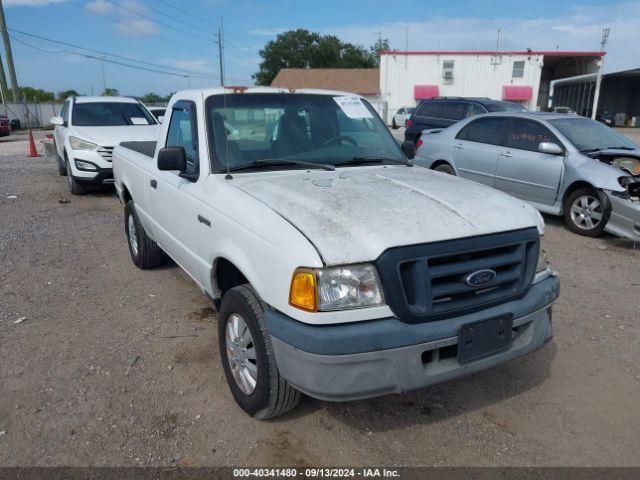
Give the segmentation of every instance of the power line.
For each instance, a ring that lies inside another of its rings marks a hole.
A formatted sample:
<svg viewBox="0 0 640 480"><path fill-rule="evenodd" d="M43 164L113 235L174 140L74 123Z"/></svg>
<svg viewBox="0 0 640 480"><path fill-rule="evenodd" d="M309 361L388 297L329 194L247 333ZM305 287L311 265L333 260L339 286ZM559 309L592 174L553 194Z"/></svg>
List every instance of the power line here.
<svg viewBox="0 0 640 480"><path fill-rule="evenodd" d="M204 33L208 34L212 37L216 36L215 32L211 31L212 32L201 30L201 27L197 27L192 23L187 22L154 8L144 3L140 0L131 0L153 12L170 19L175 22L177 22L189 27L199 30Z"/></svg>
<svg viewBox="0 0 640 480"><path fill-rule="evenodd" d="M154 67L157 67L181 73L186 73L195 78L196 77L216 78L215 76L191 70L168 66L140 60L131 59L127 57L101 50L84 47L72 43L56 40L39 35L33 34L12 28L8 28L9 31L57 44L99 54L121 59L130 62L138 63ZM35 49L39 49L39 48L31 46Z"/></svg>
<svg viewBox="0 0 640 480"><path fill-rule="evenodd" d="M172 30L198 38L202 40L209 41L213 41L213 39L202 36L173 26L143 14L132 8L126 7L125 5L119 4L114 3L108 0L103 0L106 2L116 7L132 13L140 17L163 26Z"/></svg>
<svg viewBox="0 0 640 480"><path fill-rule="evenodd" d="M218 27L214 23L204 20L201 18L192 14L189 12L178 7L174 5L170 2L166 0L156 0L184 14L185 15L195 19L203 23L213 27Z"/></svg>
<svg viewBox="0 0 640 480"><path fill-rule="evenodd" d="M174 40L171 40L156 34L151 33L141 28L134 26L135 25L124 24L119 20L94 10L87 9L83 6L71 0L67 0L66 4L67 3L83 10L102 17L107 19L114 23L124 25L124 27L136 30L148 36L151 36L174 46L179 46L189 50L193 50L193 47L183 44L179 43Z"/></svg>
<svg viewBox="0 0 640 480"><path fill-rule="evenodd" d="M46 53L51 53L58 54L65 53L77 56L126 67L139 70L155 73L173 76L183 78L192 78L192 75L185 73L179 73L161 70L138 66L105 58L83 53L75 52L68 50L63 50L53 51L40 48L23 41L11 35L11 38L21 44L36 50ZM197 78L205 78L203 77L194 77ZM213 76L209 76L210 78L214 78Z"/></svg>

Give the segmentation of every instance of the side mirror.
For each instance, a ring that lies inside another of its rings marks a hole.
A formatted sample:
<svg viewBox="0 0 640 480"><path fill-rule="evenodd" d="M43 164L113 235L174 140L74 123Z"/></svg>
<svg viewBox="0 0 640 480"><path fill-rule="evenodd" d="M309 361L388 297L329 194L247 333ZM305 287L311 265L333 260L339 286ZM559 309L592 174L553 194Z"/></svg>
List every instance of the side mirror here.
<svg viewBox="0 0 640 480"><path fill-rule="evenodd" d="M55 116L50 118L50 123L55 126L60 126L64 125L64 121L62 117L58 116Z"/></svg>
<svg viewBox="0 0 640 480"><path fill-rule="evenodd" d="M157 120L161 125L163 122L164 117L163 115L159 115L157 118Z"/></svg>
<svg viewBox="0 0 640 480"><path fill-rule="evenodd" d="M558 144L550 142L540 142L538 149L539 152L552 155L563 155L563 150Z"/></svg>
<svg viewBox="0 0 640 480"><path fill-rule="evenodd" d="M416 153L416 147L414 142L410 141L405 141L401 143L401 148L404 153L408 159L412 159L415 157Z"/></svg>
<svg viewBox="0 0 640 480"><path fill-rule="evenodd" d="M167 147L160 149L158 153L157 164L159 170L168 171L178 171L183 172L187 169L186 154L183 147Z"/></svg>

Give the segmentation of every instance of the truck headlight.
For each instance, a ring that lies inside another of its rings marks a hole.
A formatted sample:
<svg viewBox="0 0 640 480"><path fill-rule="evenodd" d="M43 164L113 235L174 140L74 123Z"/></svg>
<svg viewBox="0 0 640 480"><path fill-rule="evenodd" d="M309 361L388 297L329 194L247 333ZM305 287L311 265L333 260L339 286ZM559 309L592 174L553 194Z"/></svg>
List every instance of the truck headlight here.
<svg viewBox="0 0 640 480"><path fill-rule="evenodd" d="M297 270L294 274L291 285L289 301L292 306L309 311L329 311L378 306L384 304L384 299L377 272L374 266L370 264L355 265L308 270L303 269Z"/></svg>
<svg viewBox="0 0 640 480"><path fill-rule="evenodd" d="M70 135L69 140L72 150L91 150L95 149L98 145L93 143Z"/></svg>
<svg viewBox="0 0 640 480"><path fill-rule="evenodd" d="M539 252L536 268L536 273L539 273L547 269L549 265L545 250L543 247L543 245L541 241Z"/></svg>
<svg viewBox="0 0 640 480"><path fill-rule="evenodd" d="M537 263L534 277L532 283L535 284L555 274L552 270L549 263L547 258L546 253L544 246L543 237L540 237L540 245Z"/></svg>

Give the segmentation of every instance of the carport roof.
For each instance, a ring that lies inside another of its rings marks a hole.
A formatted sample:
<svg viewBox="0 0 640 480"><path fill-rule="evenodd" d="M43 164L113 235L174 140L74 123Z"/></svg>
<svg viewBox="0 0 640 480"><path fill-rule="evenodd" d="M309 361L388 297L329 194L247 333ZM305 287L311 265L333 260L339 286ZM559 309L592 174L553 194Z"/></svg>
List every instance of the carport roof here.
<svg viewBox="0 0 640 480"><path fill-rule="evenodd" d="M542 51L532 50L518 51L472 50L468 51L460 50L455 50L453 51L384 51L380 52L380 55L492 55L531 55L554 56L580 56L601 57L607 54L605 51Z"/></svg>

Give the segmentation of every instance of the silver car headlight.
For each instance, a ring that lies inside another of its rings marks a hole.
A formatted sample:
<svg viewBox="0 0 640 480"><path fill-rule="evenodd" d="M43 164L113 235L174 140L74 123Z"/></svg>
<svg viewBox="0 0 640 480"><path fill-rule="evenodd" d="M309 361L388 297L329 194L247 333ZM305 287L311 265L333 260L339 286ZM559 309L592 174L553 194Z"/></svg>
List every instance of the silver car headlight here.
<svg viewBox="0 0 640 480"><path fill-rule="evenodd" d="M95 149L98 145L93 143L70 135L69 140L72 150L91 150Z"/></svg>
<svg viewBox="0 0 640 480"><path fill-rule="evenodd" d="M293 306L309 311L333 311L378 306L384 304L384 298L377 272L374 266L370 264L354 265L316 269L300 269L295 272L292 279L289 302Z"/></svg>

